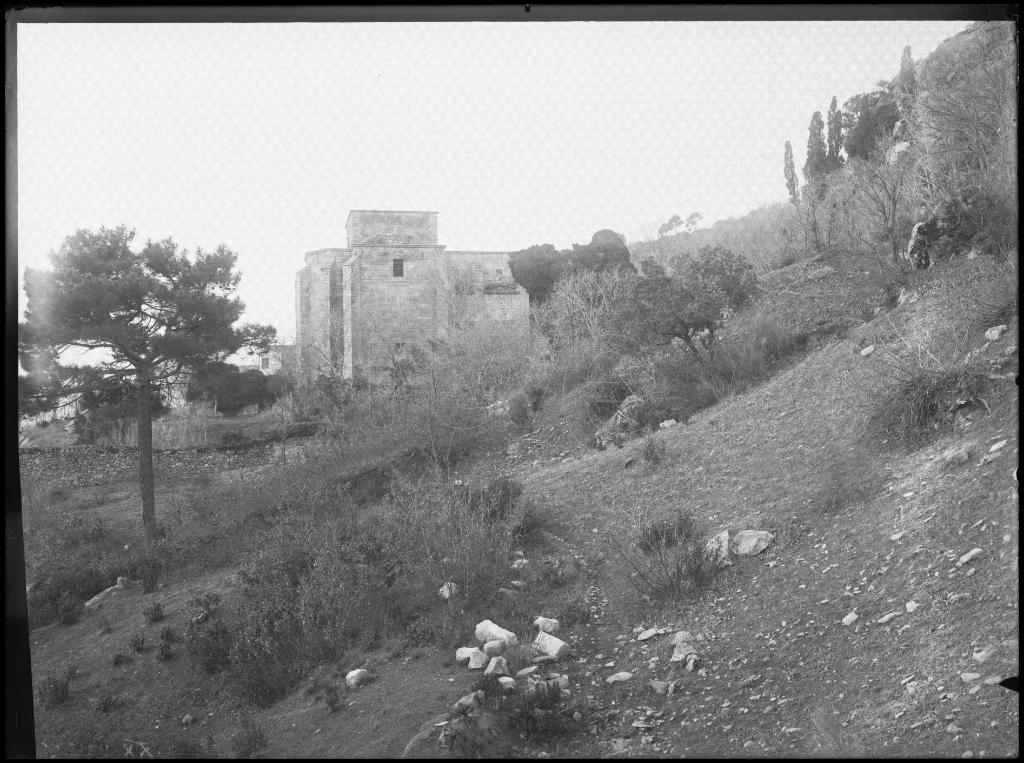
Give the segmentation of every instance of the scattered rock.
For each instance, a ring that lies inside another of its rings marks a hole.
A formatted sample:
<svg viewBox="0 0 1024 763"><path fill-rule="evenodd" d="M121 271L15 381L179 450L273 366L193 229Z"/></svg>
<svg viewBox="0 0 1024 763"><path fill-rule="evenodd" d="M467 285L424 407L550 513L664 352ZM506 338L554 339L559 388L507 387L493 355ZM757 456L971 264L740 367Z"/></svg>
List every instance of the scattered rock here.
<svg viewBox="0 0 1024 763"><path fill-rule="evenodd" d="M908 613L913 613L920 605L915 601L911 600L905 604L905 608Z"/></svg>
<svg viewBox="0 0 1024 763"><path fill-rule="evenodd" d="M562 674L549 674L546 678L546 682L549 688L556 688L560 690L568 690L570 684L568 675Z"/></svg>
<svg viewBox="0 0 1024 763"><path fill-rule="evenodd" d="M970 445L961 445L947 449L942 455L943 463L947 466L956 466L968 463L971 457L972 451Z"/></svg>
<svg viewBox="0 0 1024 763"><path fill-rule="evenodd" d="M532 665L519 670L516 675L516 678L524 678L532 675L536 673L539 669L539 665Z"/></svg>
<svg viewBox="0 0 1024 763"><path fill-rule="evenodd" d="M482 651L478 649L474 649L469 660L468 667L470 670L483 669L489 664L489 657Z"/></svg>
<svg viewBox="0 0 1024 763"><path fill-rule="evenodd" d="M500 676L498 679L499 683L505 692L511 692L515 690L516 686L516 682L514 678L507 676Z"/></svg>
<svg viewBox="0 0 1024 763"><path fill-rule="evenodd" d="M118 585L114 585L97 594L84 603L84 608L88 609L99 608L105 602L124 588Z"/></svg>
<svg viewBox="0 0 1024 763"><path fill-rule="evenodd" d="M674 426L678 423L675 419L670 419L663 421L659 424L659 428L664 429Z"/></svg>
<svg viewBox="0 0 1024 763"><path fill-rule="evenodd" d="M979 649L974 651L972 656L975 661L981 664L987 661L994 653L995 649Z"/></svg>
<svg viewBox="0 0 1024 763"><path fill-rule="evenodd" d="M648 683L652 690L654 690L656 694L663 695L668 694L669 683L665 681L652 679Z"/></svg>
<svg viewBox="0 0 1024 763"><path fill-rule="evenodd" d="M509 645L514 645L518 643L518 639L516 634L501 627L489 620L484 620L476 625L475 634L476 640L482 644L490 641L497 640L503 640Z"/></svg>
<svg viewBox="0 0 1024 763"><path fill-rule="evenodd" d="M612 684L619 683L631 680L633 677L633 673L622 671L614 674L606 678L606 683Z"/></svg>
<svg viewBox="0 0 1024 763"><path fill-rule="evenodd" d="M965 672L960 674L960 678L963 683L969 683L977 680L981 677L980 674L967 672Z"/></svg>
<svg viewBox="0 0 1024 763"><path fill-rule="evenodd" d="M488 657L494 657L502 654L506 646L506 642L502 640L492 640L484 644L483 651Z"/></svg>
<svg viewBox="0 0 1024 763"><path fill-rule="evenodd" d="M508 667L506 659L501 656L495 656L490 659L490 661L485 670L485 675L492 675L503 676L508 675Z"/></svg>
<svg viewBox="0 0 1024 763"><path fill-rule="evenodd" d="M513 570L519 570L525 567L529 564L529 560L522 558L514 560L511 566Z"/></svg>
<svg viewBox="0 0 1024 763"><path fill-rule="evenodd" d="M985 331L985 339L991 342L996 341L1000 338L1002 334L1008 327L1004 324L999 324L1001 325L991 327Z"/></svg>
<svg viewBox="0 0 1024 763"><path fill-rule="evenodd" d="M733 553L743 556L755 555L759 554L765 550L774 538L773 534L767 531L761 530L743 530L736 533L731 540L730 544L730 548Z"/></svg>
<svg viewBox="0 0 1024 763"><path fill-rule="evenodd" d="M989 449L989 453L994 453L1002 449L1008 442L1008 440L1004 439L993 444Z"/></svg>
<svg viewBox="0 0 1024 763"><path fill-rule="evenodd" d="M462 697L454 703L453 707L455 712L459 714L465 713L473 709L481 704L484 696L482 689Z"/></svg>
<svg viewBox="0 0 1024 763"><path fill-rule="evenodd" d="M669 661L672 663L680 662L685 660L692 655L697 656L697 650L687 639L692 638L691 634L687 631L680 631L675 634L672 641L674 649L673 654Z"/></svg>
<svg viewBox="0 0 1024 763"><path fill-rule="evenodd" d="M461 647L456 650L455 658L457 663L464 664L470 661L473 655L473 653L479 651L476 647Z"/></svg>
<svg viewBox="0 0 1024 763"><path fill-rule="evenodd" d="M886 614L880 618L875 622L878 624L884 624L890 621L899 615L901 613L895 611Z"/></svg>
<svg viewBox="0 0 1024 763"><path fill-rule="evenodd" d="M543 631L539 631L532 645L540 652L542 657L552 658L555 660L561 659L569 654L570 648L568 644L560 639Z"/></svg>
<svg viewBox="0 0 1024 763"><path fill-rule="evenodd" d="M346 676L346 684L351 688L358 688L369 682L371 678L370 673L366 670L361 668L350 671Z"/></svg>
<svg viewBox="0 0 1024 763"><path fill-rule="evenodd" d="M851 612L842 619L842 623L844 626L848 626L854 623L859 617L855 612Z"/></svg>
<svg viewBox="0 0 1024 763"><path fill-rule="evenodd" d="M458 586L451 582L446 582L439 588L438 593L441 598L448 600L458 592Z"/></svg>
<svg viewBox="0 0 1024 763"><path fill-rule="evenodd" d="M686 670L689 672L694 672L699 666L700 662L700 658L696 655L688 655L686 663Z"/></svg>
<svg viewBox="0 0 1024 763"><path fill-rule="evenodd" d="M706 545L706 549L711 560L715 562L720 566L731 566L732 564L729 554L729 530L724 530L708 539Z"/></svg>
<svg viewBox="0 0 1024 763"><path fill-rule="evenodd" d="M959 558L956 564L957 567L961 567L970 562L978 556L983 553L982 548L974 548Z"/></svg>
<svg viewBox="0 0 1024 763"><path fill-rule="evenodd" d="M186 726L191 724L195 721L195 717L190 713L185 715L182 719L182 724Z"/></svg>
<svg viewBox="0 0 1024 763"><path fill-rule="evenodd" d="M560 627L559 621L557 619L538 616L533 622L533 627L542 632L549 633L554 633L558 631Z"/></svg>
<svg viewBox="0 0 1024 763"><path fill-rule="evenodd" d="M1003 679L998 675L993 675L984 679L983 683L986 685L993 685L1000 684Z"/></svg>
<svg viewBox="0 0 1024 763"><path fill-rule="evenodd" d="M865 357L869 356L875 351L875 347L873 344L863 348L860 352L860 356Z"/></svg>
<svg viewBox="0 0 1024 763"><path fill-rule="evenodd" d="M650 628L641 632L637 637L637 641L646 641L657 635L663 635L670 630L666 628Z"/></svg>

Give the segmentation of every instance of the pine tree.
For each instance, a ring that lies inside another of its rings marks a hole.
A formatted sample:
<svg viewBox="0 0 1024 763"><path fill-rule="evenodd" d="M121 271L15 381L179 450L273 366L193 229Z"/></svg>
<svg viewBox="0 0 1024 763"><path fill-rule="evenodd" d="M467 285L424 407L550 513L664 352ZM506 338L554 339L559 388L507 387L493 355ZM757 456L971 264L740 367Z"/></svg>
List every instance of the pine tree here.
<svg viewBox="0 0 1024 763"><path fill-rule="evenodd" d="M806 160L803 170L805 181L820 196L823 190L824 178L827 173L827 152L824 134L824 123L820 110L813 113L809 128Z"/></svg>
<svg viewBox="0 0 1024 763"><path fill-rule="evenodd" d="M837 107L837 99L834 95L829 106L827 121L827 145L826 164L829 172L833 172L841 167L843 161L840 153L843 143L843 112Z"/></svg>
<svg viewBox="0 0 1024 763"><path fill-rule="evenodd" d="M911 46L906 46L903 51L901 61L900 72L896 81L895 94L901 119L908 120L912 113L917 91L917 84L915 66L911 54Z"/></svg>
<svg viewBox="0 0 1024 763"><path fill-rule="evenodd" d="M784 155L784 173L788 192L790 197L790 201L796 205L799 201L799 183L795 168L792 149L790 141L786 141Z"/></svg>

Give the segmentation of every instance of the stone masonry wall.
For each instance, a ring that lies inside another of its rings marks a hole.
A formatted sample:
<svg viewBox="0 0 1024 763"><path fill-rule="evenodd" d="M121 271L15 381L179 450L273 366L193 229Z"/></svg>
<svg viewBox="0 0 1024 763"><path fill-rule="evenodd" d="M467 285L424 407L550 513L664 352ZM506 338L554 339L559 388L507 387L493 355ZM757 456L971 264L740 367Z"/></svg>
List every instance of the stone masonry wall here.
<svg viewBox="0 0 1024 763"><path fill-rule="evenodd" d="M41 449L27 448L18 450L19 468L22 480L41 479L74 487L103 484L113 479L133 476L138 468L138 456L136 450L106 450L87 445ZM201 449L154 451L154 468L157 473L172 471L177 475L184 475L263 465L272 461L275 446L272 442L255 445Z"/></svg>

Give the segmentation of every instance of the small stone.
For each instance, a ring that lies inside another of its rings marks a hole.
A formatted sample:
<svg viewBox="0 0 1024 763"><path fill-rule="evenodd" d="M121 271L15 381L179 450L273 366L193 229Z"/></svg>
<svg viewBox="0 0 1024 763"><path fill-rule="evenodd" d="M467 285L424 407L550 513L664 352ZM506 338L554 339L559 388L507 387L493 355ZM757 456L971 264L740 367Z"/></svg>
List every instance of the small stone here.
<svg viewBox="0 0 1024 763"><path fill-rule="evenodd" d="M454 703L453 707L456 713L465 713L481 704L484 693L482 689L462 697Z"/></svg>
<svg viewBox="0 0 1024 763"><path fill-rule="evenodd" d="M986 685L994 685L998 684L1003 680L1001 676L997 675L991 675L993 676L986 677L983 682Z"/></svg>
<svg viewBox="0 0 1024 763"><path fill-rule="evenodd" d="M913 613L920 605L915 601L911 600L905 604L905 608L908 613Z"/></svg>
<svg viewBox="0 0 1024 763"><path fill-rule="evenodd" d="M358 688L369 682L371 677L368 671L364 669L356 669L349 672L346 677L346 684L351 688Z"/></svg>
<svg viewBox="0 0 1024 763"><path fill-rule="evenodd" d="M900 614L897 612L890 612L877 620L876 623L880 624L884 624L890 621Z"/></svg>
<svg viewBox="0 0 1024 763"><path fill-rule="evenodd" d="M906 534L904 530L893 534L889 537L891 541L898 541Z"/></svg>
<svg viewBox="0 0 1024 763"><path fill-rule="evenodd" d="M505 692L511 692L515 690L516 686L516 682L514 678L507 676L500 676L498 679L500 685Z"/></svg>
<svg viewBox="0 0 1024 763"><path fill-rule="evenodd" d="M989 453L994 453L1002 449L1009 441L1005 439L999 441L992 445L989 449Z"/></svg>
<svg viewBox="0 0 1024 763"><path fill-rule="evenodd" d="M660 680L651 679L649 681L649 685L656 694L663 695L667 694L669 686L668 682Z"/></svg>
<svg viewBox="0 0 1024 763"><path fill-rule="evenodd" d="M965 672L960 674L960 678L963 683L969 683L975 681L981 677L980 674L967 672Z"/></svg>
<svg viewBox="0 0 1024 763"><path fill-rule="evenodd" d="M706 543L706 548L709 558L721 567L729 566L733 565L729 556L729 531L726 529L711 537Z"/></svg>
<svg viewBox="0 0 1024 763"><path fill-rule="evenodd" d="M860 352L860 356L865 357L869 356L875 351L875 347L873 344L863 348Z"/></svg>
<svg viewBox="0 0 1024 763"><path fill-rule="evenodd" d="M961 567L970 562L984 552L981 548L975 548L960 557L956 564L957 567Z"/></svg>
<svg viewBox="0 0 1024 763"><path fill-rule="evenodd" d="M606 678L606 683L612 684L619 683L631 680L633 677L633 673L622 671L614 674Z"/></svg>
<svg viewBox="0 0 1024 763"><path fill-rule="evenodd" d="M458 586L452 582L446 582L439 588L438 593L441 598L448 600L458 592Z"/></svg>
<svg viewBox="0 0 1024 763"><path fill-rule="evenodd" d="M961 733L962 729L954 724L950 724L946 729L946 733L950 734L954 734Z"/></svg>
<svg viewBox="0 0 1024 763"><path fill-rule="evenodd" d="M855 612L851 612L842 619L842 623L844 626L848 626L855 622L859 617Z"/></svg>
<svg viewBox="0 0 1024 763"><path fill-rule="evenodd" d="M980 690L980 685L976 685L968 689L968 694L972 695L977 694Z"/></svg>
<svg viewBox="0 0 1024 763"><path fill-rule="evenodd" d="M182 719L182 724L187 726L195 721L195 717L191 714L186 714Z"/></svg>
<svg viewBox="0 0 1024 763"><path fill-rule="evenodd" d="M469 662L473 655L473 653L479 651L476 647L461 647L456 650L455 658L457 663L462 664Z"/></svg>
<svg viewBox="0 0 1024 763"><path fill-rule="evenodd" d="M539 665L532 665L519 670L516 674L516 678L524 678L532 675L536 673L539 669Z"/></svg>
<svg viewBox="0 0 1024 763"><path fill-rule="evenodd" d="M994 649L978 649L980 650L975 650L972 656L975 661L981 664L988 660L994 653Z"/></svg>

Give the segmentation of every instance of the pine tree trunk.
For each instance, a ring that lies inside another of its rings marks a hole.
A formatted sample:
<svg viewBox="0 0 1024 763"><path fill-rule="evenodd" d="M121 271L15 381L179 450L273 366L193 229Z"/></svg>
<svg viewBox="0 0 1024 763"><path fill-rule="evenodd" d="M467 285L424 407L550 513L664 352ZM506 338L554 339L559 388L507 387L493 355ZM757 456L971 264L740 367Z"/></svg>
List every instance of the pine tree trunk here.
<svg viewBox="0 0 1024 763"><path fill-rule="evenodd" d="M152 390L149 378L140 373L137 404L137 418L139 461L139 484L142 501L143 524L146 550L152 553L157 540L157 526L155 514L155 495L152 446L152 423L151 398Z"/></svg>

